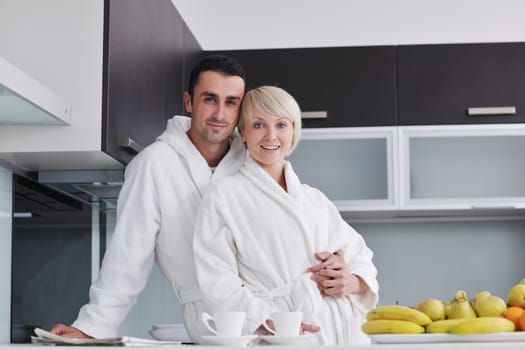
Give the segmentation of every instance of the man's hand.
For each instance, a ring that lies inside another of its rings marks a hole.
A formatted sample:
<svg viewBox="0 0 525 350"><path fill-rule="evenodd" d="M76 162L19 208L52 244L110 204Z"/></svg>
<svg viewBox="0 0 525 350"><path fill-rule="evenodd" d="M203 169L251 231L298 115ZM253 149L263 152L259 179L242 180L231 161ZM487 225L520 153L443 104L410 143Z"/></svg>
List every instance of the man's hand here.
<svg viewBox="0 0 525 350"><path fill-rule="evenodd" d="M316 282L318 288L322 296L326 296L338 298L344 297L350 294L361 294L365 292L367 287L366 284L359 276L348 273L342 256L336 253L335 254L328 252L319 252L315 253L315 258L321 262L307 269L308 272L312 272L311 279Z"/></svg>
<svg viewBox="0 0 525 350"><path fill-rule="evenodd" d="M49 332L58 335L69 338L83 339L88 338L92 338L76 328L62 324L56 324L51 328Z"/></svg>

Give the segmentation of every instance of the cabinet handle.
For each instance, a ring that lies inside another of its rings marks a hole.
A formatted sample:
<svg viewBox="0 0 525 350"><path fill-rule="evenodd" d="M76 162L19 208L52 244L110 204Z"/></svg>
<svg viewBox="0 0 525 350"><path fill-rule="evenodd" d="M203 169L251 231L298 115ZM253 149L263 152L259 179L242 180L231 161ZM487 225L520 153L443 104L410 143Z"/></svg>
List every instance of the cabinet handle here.
<svg viewBox="0 0 525 350"><path fill-rule="evenodd" d="M124 148L131 151L132 153L137 154L144 149L144 147L132 139L130 138L126 138L128 139L124 139L119 145Z"/></svg>
<svg viewBox="0 0 525 350"><path fill-rule="evenodd" d="M516 107L514 106L503 106L499 107L470 107L467 109L467 113L469 116L484 115L515 115L516 113Z"/></svg>
<svg viewBox="0 0 525 350"><path fill-rule="evenodd" d="M301 119L327 119L327 111L304 111L302 112L301 113Z"/></svg>
<svg viewBox="0 0 525 350"><path fill-rule="evenodd" d="M494 209L517 209L517 206L515 205L502 205L492 204L489 204L485 205L472 205L471 208L474 209L481 209L485 210Z"/></svg>

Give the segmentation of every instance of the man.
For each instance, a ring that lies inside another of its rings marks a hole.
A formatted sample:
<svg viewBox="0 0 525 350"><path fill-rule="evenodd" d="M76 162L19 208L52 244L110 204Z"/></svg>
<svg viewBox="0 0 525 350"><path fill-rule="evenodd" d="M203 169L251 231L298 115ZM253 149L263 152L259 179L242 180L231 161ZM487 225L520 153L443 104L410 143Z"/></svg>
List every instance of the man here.
<svg viewBox="0 0 525 350"><path fill-rule="evenodd" d="M125 179L118 201L117 222L113 236L104 258L99 277L90 288L90 302L81 308L77 319L71 326L55 325L50 331L64 336L82 338L88 336L98 338L115 337L119 327L144 287L155 261L172 286L182 306L187 331L194 341L198 341L201 334L207 334L199 317L204 308L195 276L192 249L192 233L196 211L208 183L216 178L235 173L241 165L245 154L244 147L235 130L239 112L239 107L245 91L245 73L238 62L223 56L207 56L192 71L188 91L184 93L185 108L191 114L191 118L176 116L169 121L166 131L152 144L135 157L126 168Z"/></svg>
<svg viewBox="0 0 525 350"><path fill-rule="evenodd" d="M81 308L77 320L70 326L59 324L52 327L50 332L72 338L104 338L117 336L118 328L129 312L146 283L154 262L158 264L162 272L171 284L181 304L186 328L189 335L195 342L200 342L200 336L209 334L199 316L205 311L195 274L192 246L194 219L203 194L208 184L218 178L233 174L242 166L245 156L245 149L235 129L238 120L240 104L245 92L245 74L240 64L231 58L213 55L205 57L192 71L188 88L184 95L185 109L191 114L191 118L176 116L169 120L166 131L132 160L126 168L125 181L120 193L117 208L117 224L104 258L98 280L90 287L89 302ZM335 297L344 292L345 281L350 278L341 259L326 252L318 253L319 264L312 268L321 291L326 294L330 290ZM309 331L319 330L316 326L306 325L302 329Z"/></svg>

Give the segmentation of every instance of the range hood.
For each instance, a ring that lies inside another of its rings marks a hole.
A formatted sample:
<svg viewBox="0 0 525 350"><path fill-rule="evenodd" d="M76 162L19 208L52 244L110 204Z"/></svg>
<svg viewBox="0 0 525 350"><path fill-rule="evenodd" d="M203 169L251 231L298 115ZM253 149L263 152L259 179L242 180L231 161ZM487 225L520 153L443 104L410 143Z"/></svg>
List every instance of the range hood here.
<svg viewBox="0 0 525 350"><path fill-rule="evenodd" d="M0 56L0 125L68 125L71 121L71 105L61 97L28 75Z"/></svg>
<svg viewBox="0 0 525 350"><path fill-rule="evenodd" d="M42 184L46 185L77 199L89 205L97 204L100 209L105 211L110 210L115 210L119 193L124 180L124 170L73 170L71 171L39 171L35 180Z"/></svg>

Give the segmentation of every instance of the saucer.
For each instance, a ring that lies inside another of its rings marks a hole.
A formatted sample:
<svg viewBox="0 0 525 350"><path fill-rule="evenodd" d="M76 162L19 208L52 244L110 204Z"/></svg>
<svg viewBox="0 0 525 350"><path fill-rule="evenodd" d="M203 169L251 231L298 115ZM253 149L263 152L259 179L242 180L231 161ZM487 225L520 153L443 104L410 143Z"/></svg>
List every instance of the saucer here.
<svg viewBox="0 0 525 350"><path fill-rule="evenodd" d="M216 345L228 345L245 346L253 340L259 336L257 335L248 335L236 337L227 337L211 335L209 336L202 336L203 343L207 344Z"/></svg>
<svg viewBox="0 0 525 350"><path fill-rule="evenodd" d="M276 345L307 345L312 344L311 340L312 336L305 334L306 335L292 336L282 336L272 335L260 336L260 339L268 343Z"/></svg>

